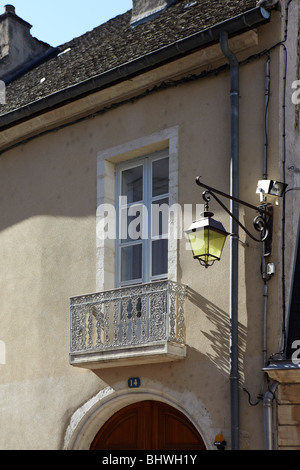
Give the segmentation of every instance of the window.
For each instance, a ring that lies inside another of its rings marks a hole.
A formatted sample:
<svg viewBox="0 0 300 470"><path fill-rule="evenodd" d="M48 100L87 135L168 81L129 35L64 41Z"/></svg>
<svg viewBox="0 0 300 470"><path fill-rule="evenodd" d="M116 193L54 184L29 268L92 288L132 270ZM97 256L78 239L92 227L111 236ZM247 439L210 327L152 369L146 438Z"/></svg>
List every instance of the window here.
<svg viewBox="0 0 300 470"><path fill-rule="evenodd" d="M120 179L122 171L143 165L153 158L157 160L168 158L169 162L169 181L168 198L170 209L167 217L163 217L164 223L168 219L169 230L168 247L168 268L166 268L167 276L157 275L158 268L155 272L155 262L153 272L147 276L151 279L156 271L157 278L164 277L176 282L178 274L178 258L179 240L182 235L182 218L180 210L172 210L178 203L178 126L164 129L152 134L139 137L137 139L122 143L116 146L106 148L98 152L97 163L97 201L96 224L96 254L97 258L96 271L96 290L100 292L119 287L121 283L120 266L121 244L116 242L119 205L119 197L121 193L121 183ZM122 284L138 283L143 281L123 281ZM138 244L138 240L133 240L132 246ZM133 220L131 228L139 220ZM149 272L149 259L145 258L148 264L148 274ZM145 263L142 268L147 271ZM145 181L143 174L143 187ZM123 254L125 257L126 249ZM158 239L156 245L159 245Z"/></svg>
<svg viewBox="0 0 300 470"><path fill-rule="evenodd" d="M116 195L117 211L117 221L116 270L116 280L117 286L146 282L167 277L168 269L168 218L169 196L169 163L168 150L163 150L133 161L117 165L116 170L116 181L117 191Z"/></svg>

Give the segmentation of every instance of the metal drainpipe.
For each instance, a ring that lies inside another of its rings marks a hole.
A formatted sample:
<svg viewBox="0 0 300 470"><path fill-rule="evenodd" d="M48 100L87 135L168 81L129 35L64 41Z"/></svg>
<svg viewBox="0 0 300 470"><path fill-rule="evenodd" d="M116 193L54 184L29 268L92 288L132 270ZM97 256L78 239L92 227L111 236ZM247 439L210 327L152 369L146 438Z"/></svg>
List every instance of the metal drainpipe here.
<svg viewBox="0 0 300 470"><path fill-rule="evenodd" d="M267 286L268 278L267 272L266 251L266 246L265 241L262 245L261 259L262 261L262 276L264 284L263 299L263 362L263 367L267 366L266 365L267 359L267 315L268 293L268 284ZM264 149L263 172L263 179L268 179L268 124L269 126L268 117L268 111L270 96L270 57L268 54L268 58L266 62L265 81L265 121L264 144Z"/></svg>
<svg viewBox="0 0 300 470"><path fill-rule="evenodd" d="M273 425L273 408L272 404L274 399L274 395L278 386L278 382L274 381L267 391L264 396L263 404L264 410L264 430L265 428L264 437L264 446L265 450L273 450L273 441L272 437Z"/></svg>
<svg viewBox="0 0 300 470"><path fill-rule="evenodd" d="M238 359L238 240L238 224L231 218L231 225L230 262L230 346L231 369L230 371L231 419L231 444L232 450L239 450L239 382ZM237 199L239 196L239 64L237 58L229 48L228 41L228 33L223 30L220 34L220 46L223 54L228 60L230 65L231 83L230 100L231 98L231 153L230 176L230 194ZM238 220L239 215L238 203L231 201L231 211Z"/></svg>

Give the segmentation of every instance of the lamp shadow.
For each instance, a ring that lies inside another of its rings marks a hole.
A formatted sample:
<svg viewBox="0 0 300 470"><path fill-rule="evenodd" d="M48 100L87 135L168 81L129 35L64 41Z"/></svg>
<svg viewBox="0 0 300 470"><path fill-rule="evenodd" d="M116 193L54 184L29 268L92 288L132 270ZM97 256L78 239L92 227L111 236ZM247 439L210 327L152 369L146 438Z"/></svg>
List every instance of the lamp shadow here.
<svg viewBox="0 0 300 470"><path fill-rule="evenodd" d="M210 345L210 351L206 352L206 356L221 373L229 378L230 372L230 322L229 313L217 306L197 292L189 287L187 287L187 298L191 303L205 314L206 318L211 324L211 329L201 330L201 332L207 339ZM239 359L239 368L240 374L243 374L243 365L246 341L246 330L244 326L239 323L238 325L239 331L238 343Z"/></svg>

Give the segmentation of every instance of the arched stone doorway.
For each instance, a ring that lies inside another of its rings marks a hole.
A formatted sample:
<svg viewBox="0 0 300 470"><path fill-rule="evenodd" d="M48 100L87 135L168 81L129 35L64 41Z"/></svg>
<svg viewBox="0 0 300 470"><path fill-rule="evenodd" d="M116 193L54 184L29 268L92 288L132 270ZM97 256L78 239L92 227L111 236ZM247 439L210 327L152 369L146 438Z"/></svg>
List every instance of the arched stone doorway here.
<svg viewBox="0 0 300 470"><path fill-rule="evenodd" d="M131 404L123 408L113 415L101 428L95 437L90 448L93 450L207 450L202 438L194 426L185 415L175 408L165 403L152 400L146 400Z"/></svg>

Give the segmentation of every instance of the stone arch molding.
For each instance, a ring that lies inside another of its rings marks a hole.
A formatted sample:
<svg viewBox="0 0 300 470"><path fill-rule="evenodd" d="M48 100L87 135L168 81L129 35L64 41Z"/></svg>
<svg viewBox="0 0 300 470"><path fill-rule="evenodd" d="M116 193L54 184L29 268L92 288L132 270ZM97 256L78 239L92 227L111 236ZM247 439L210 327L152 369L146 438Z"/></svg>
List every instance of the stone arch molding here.
<svg viewBox="0 0 300 470"><path fill-rule="evenodd" d="M212 426L206 409L196 396L190 392L185 392L179 400L170 393L165 393L150 389L142 389L128 392L128 390L116 391L109 386L101 391L95 396L89 400L73 414L66 432L63 447L64 450L89 450L91 444L95 436L100 429L111 416L126 406L139 401L148 400L152 400L161 401L181 411L192 423L198 431L202 438L207 449L213 449L213 444L214 436L212 432Z"/></svg>

